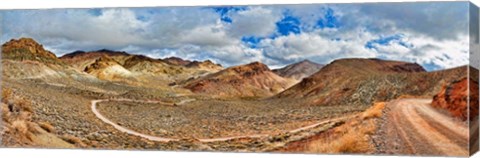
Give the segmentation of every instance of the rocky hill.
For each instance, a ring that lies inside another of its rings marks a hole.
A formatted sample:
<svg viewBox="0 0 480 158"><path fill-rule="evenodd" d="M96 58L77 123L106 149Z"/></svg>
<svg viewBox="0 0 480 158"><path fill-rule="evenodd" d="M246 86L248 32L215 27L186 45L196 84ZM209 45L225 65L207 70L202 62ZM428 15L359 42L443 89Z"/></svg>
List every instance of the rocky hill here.
<svg viewBox="0 0 480 158"><path fill-rule="evenodd" d="M320 70L324 65L319 64L312 62L308 60L303 60L303 61L289 65L286 66L282 68L273 70L273 72L280 76L289 78L293 78L299 80L300 80L313 74Z"/></svg>
<svg viewBox="0 0 480 158"><path fill-rule="evenodd" d="M116 61L113 59L107 56L103 56L95 60L95 62L87 66L84 70L84 72L86 72L100 79L105 80L123 80L121 79L133 76L131 72L127 70Z"/></svg>
<svg viewBox="0 0 480 158"><path fill-rule="evenodd" d="M7 42L2 45L2 74L4 78L19 79L56 79L68 77L68 74L75 73L72 69L67 69L70 67L62 61L57 58L55 54L47 50L40 44L31 38L22 38L18 39L13 39Z"/></svg>
<svg viewBox="0 0 480 158"><path fill-rule="evenodd" d="M440 88L441 83L450 82L466 76L466 67L462 67L446 70L434 72L427 72L418 64L412 63L374 59L341 59L332 62L324 67L319 71L309 77L305 78L299 83L279 94L275 97L282 98L302 98L309 99L312 105L343 105L347 104L366 105L370 105L376 101L387 101L403 95L424 96L433 96Z"/></svg>
<svg viewBox="0 0 480 158"><path fill-rule="evenodd" d="M259 62L254 62L249 64L238 66L228 68L213 74L212 74L187 82L184 87L196 93L203 93L226 97L261 97L270 96L286 89L292 85L294 81L281 77L272 72L267 66Z"/></svg>
<svg viewBox="0 0 480 158"><path fill-rule="evenodd" d="M21 38L17 40L13 39L8 42L7 42L2 45L2 58L4 59L8 59L24 61L26 60L42 62L42 63L55 64L61 64L61 61L57 59L56 55L53 53L49 51L44 49L43 46L38 43L34 40L30 38Z"/></svg>
<svg viewBox="0 0 480 158"><path fill-rule="evenodd" d="M478 115L478 82L472 80L468 80L466 77L461 79L444 85L438 94L433 97L432 106L441 109L448 111L453 116L459 118L463 120L467 120L469 116L468 109L469 111L468 104L470 100L470 116L471 114L470 120L471 120Z"/></svg>
<svg viewBox="0 0 480 158"><path fill-rule="evenodd" d="M478 74L478 69L469 66L470 70L470 74L469 78L465 77L455 81L443 84L441 90L433 97L432 106L440 109L448 111L451 115L465 121L468 119L472 121L478 117L479 111L479 97Z"/></svg>

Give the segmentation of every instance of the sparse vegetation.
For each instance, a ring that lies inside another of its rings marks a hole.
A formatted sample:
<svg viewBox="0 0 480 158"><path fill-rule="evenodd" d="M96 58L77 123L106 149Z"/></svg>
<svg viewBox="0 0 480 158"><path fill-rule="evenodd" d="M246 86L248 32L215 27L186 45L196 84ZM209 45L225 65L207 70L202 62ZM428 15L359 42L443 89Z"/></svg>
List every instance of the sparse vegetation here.
<svg viewBox="0 0 480 158"><path fill-rule="evenodd" d="M385 103L383 102L377 102L379 103L375 103L374 106L373 106L365 111L362 115L362 119L377 118L381 117L383 110L385 107Z"/></svg>
<svg viewBox="0 0 480 158"><path fill-rule="evenodd" d="M17 142L21 142L29 144L32 144L32 134L38 132L31 123L31 115L32 111L31 104L26 100L22 98L15 98L11 89L7 88L2 88L2 117L5 128L2 132L2 138L9 140L13 143Z"/></svg>
<svg viewBox="0 0 480 158"><path fill-rule="evenodd" d="M84 144L82 140L74 136L70 135L66 134L68 135L61 136L61 140L62 139L67 142L71 144L72 144L76 145L80 147L86 147L86 146L85 142Z"/></svg>
<svg viewBox="0 0 480 158"><path fill-rule="evenodd" d="M349 124L355 127L348 127L346 126L340 127L333 133L326 138L320 141L317 141L309 145L307 151L313 153L367 153L373 151L373 147L370 143L369 136L376 130L375 125L372 120L370 120L360 124Z"/></svg>
<svg viewBox="0 0 480 158"><path fill-rule="evenodd" d="M15 46L10 48L12 54L2 61L3 70L2 86L7 88L2 89L2 119L6 126L0 127L4 145L17 146L63 147L67 146L118 149L196 150L235 151L274 151L290 143L313 139L301 150L314 153L372 153L371 135L377 130L376 121L382 114L385 103L379 102L371 106L374 101L387 101L398 97L425 96L440 89L440 83L455 79L465 74L464 68L459 68L435 72L420 72L424 69L418 65L401 62L381 61L374 59L352 59L333 62L340 65L329 64L322 73L305 78L293 88L283 91L289 87L289 81L275 74L263 63L254 63L249 66L227 69L221 73L213 73L222 68L210 62L187 64L191 61L180 61L170 65L166 61L131 55L126 53L102 50L98 52L77 52L65 58L58 58L38 45L30 43L28 49L22 48L22 43L12 42ZM177 142L162 143L121 132L96 117L92 112L89 106L92 100L120 98L142 101L160 101L174 104L169 106L142 102L103 102L97 105L97 109L107 118L124 127L149 135L181 139ZM214 138L255 134L268 134L263 138L244 138L210 143L200 142L195 138ZM320 121L328 122L321 125L291 133L287 131L316 123ZM103 75L112 75L115 80L94 75L97 70ZM349 120L336 120L354 114L359 114ZM113 75L120 70L127 73L128 78L121 75ZM55 62L67 63L66 67L55 66ZM108 60L101 59L96 55L109 56ZM195 100L184 104L178 103L186 100ZM191 89L185 89L191 83L195 83ZM202 89L211 89L203 94ZM43 144L36 144L44 140Z"/></svg>
<svg viewBox="0 0 480 158"><path fill-rule="evenodd" d="M328 132L325 132L321 138L313 141L306 147L308 152L315 153L366 153L373 152L374 148L371 142L371 135L373 135L377 128L375 119L381 117L383 110L385 107L385 103L379 102L380 103L375 103L372 107L366 110L357 117L353 119L346 122L345 124L335 128Z"/></svg>

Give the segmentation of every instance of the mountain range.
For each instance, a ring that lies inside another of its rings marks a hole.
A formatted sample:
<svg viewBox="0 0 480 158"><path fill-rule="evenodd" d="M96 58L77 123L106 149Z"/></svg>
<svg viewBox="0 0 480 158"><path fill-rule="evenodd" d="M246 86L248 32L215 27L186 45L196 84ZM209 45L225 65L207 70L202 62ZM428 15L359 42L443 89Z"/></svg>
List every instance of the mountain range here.
<svg viewBox="0 0 480 158"><path fill-rule="evenodd" d="M190 61L175 57L171 57L163 59L156 59L141 55L132 54L125 52L108 50L104 49L95 51L76 51L58 58L52 53L30 38L22 38L17 40L12 40L2 45L2 54L6 60L1 61L7 63L7 71L12 71L6 76L19 75L16 77L38 77L57 76L57 78L72 76L96 80L116 82L122 82L133 85L150 86L154 85L164 87L177 85L195 93L213 96L240 98L247 97L264 98L268 97L279 98L305 98L313 105L340 105L350 103L355 103L361 105L369 105L373 102L391 99L404 95L434 95L431 93L440 91L442 83L449 83L460 79L467 68L463 67L433 72L426 72L424 68L418 64L398 61L392 61L377 59L338 59L324 66L307 60L292 64L280 69L270 70L265 64L257 62L225 68L209 60L203 61Z"/></svg>

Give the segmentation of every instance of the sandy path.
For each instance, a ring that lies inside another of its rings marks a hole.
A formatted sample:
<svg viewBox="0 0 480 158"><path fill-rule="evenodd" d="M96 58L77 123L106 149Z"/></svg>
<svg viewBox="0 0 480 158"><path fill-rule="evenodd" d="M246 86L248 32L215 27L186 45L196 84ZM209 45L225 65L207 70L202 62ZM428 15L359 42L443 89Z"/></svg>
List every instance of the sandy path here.
<svg viewBox="0 0 480 158"><path fill-rule="evenodd" d="M385 131L378 136L384 140L380 148L385 148L381 153L392 154L404 154L427 155L468 156L468 126L464 123L463 123L437 111L430 106L431 100L429 99L400 99L388 103L387 106L388 110L384 116L385 121L384 124L380 130Z"/></svg>
<svg viewBox="0 0 480 158"><path fill-rule="evenodd" d="M140 133L124 127L117 124L113 122L101 114L96 108L97 103L109 101L112 101L110 100L92 100L91 103L91 109L92 111L96 116L98 118L104 122L108 124L113 126L116 129L122 132L137 136L141 137L154 141L166 142L173 141L177 141L177 139L166 138L162 137L158 137ZM126 100L121 100L124 101Z"/></svg>
<svg viewBox="0 0 480 158"><path fill-rule="evenodd" d="M113 122L104 116L98 111L96 107L98 103L102 102L115 101L124 101L142 103L149 103L169 105L174 105L171 103L167 103L159 101L143 101L127 99L105 99L101 100L91 100L91 109L94 114L102 121L112 126L116 129L122 132L133 135L141 137L149 140L163 142L176 141L180 140L178 139L170 138L154 136L137 132L133 130L119 125ZM258 138L267 137L270 135L264 134L259 134L257 135L249 135L239 136L225 137L206 139L197 139L201 142L209 142L226 141L234 139L245 138ZM323 124L329 123L336 120L344 119L348 117L353 117L351 116L343 117L331 120L323 121L318 122L313 124L288 131L290 133L295 133L317 127ZM192 99L188 99L180 102L175 105L180 105L188 102L195 101Z"/></svg>

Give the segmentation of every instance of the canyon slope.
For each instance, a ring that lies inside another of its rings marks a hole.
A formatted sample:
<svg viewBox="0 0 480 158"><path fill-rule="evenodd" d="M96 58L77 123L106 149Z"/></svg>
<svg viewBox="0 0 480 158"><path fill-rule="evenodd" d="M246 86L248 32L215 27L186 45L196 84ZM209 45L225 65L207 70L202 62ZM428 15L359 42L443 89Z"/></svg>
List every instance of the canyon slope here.
<svg viewBox="0 0 480 158"><path fill-rule="evenodd" d="M249 64L231 67L213 74L212 74L187 82L184 87L196 93L212 94L213 95L227 97L264 97L273 95L286 89L295 83L294 80L281 77L271 71L266 65L259 62L254 62Z"/></svg>
<svg viewBox="0 0 480 158"><path fill-rule="evenodd" d="M278 98L305 98L309 100L312 105L344 105L348 104L363 105L370 105L374 102L394 99L403 95L422 96L433 96L435 92L440 90L442 83L450 82L466 76L466 67L461 67L433 72L426 72L423 67L415 63L404 62L375 59L339 59L325 66L321 70L309 77L305 78L299 83L276 96Z"/></svg>

